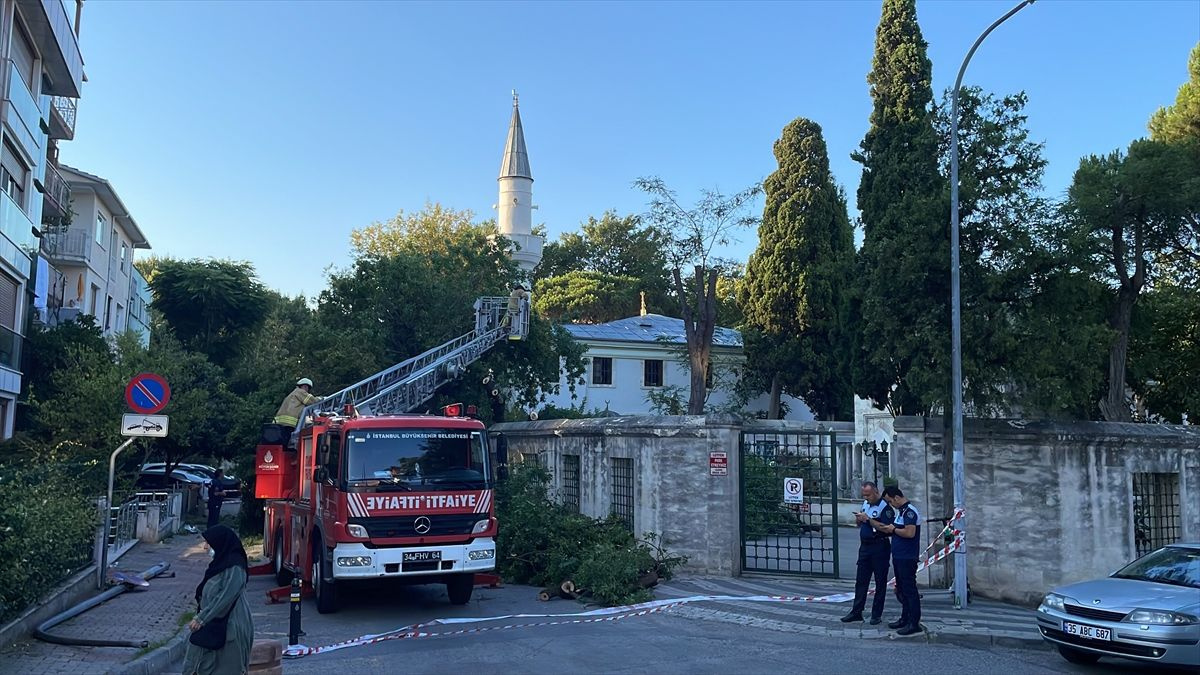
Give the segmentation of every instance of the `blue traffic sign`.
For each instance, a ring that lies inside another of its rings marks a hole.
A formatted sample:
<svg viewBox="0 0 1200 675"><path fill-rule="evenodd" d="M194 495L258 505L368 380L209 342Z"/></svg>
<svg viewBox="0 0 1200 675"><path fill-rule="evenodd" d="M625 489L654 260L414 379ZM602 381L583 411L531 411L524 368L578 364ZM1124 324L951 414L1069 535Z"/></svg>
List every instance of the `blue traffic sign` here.
<svg viewBox="0 0 1200 675"><path fill-rule="evenodd" d="M130 408L136 412L144 414L153 414L162 410L169 402L171 391L169 386L164 378L156 374L150 373L143 373L132 378L126 388L125 397Z"/></svg>

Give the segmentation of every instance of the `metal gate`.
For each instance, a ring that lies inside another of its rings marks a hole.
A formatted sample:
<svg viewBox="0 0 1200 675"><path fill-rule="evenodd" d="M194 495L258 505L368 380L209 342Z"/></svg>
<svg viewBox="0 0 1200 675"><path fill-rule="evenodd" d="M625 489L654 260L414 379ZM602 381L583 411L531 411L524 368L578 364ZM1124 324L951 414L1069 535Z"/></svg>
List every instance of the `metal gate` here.
<svg viewBox="0 0 1200 675"><path fill-rule="evenodd" d="M838 546L835 431L788 430L784 431L742 432L740 461L742 566L743 571L830 577L838 577Z"/></svg>

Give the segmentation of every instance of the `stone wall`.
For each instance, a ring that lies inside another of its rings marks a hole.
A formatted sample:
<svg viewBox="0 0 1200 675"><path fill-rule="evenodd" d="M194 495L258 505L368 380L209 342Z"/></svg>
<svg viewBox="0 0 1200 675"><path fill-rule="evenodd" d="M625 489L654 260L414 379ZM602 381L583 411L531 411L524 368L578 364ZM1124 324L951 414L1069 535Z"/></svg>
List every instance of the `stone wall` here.
<svg viewBox="0 0 1200 675"><path fill-rule="evenodd" d="M739 430L733 417L719 416L650 417L616 417L576 420L555 420L495 425L489 433L507 436L509 462L518 462L534 455L551 472L554 489L560 493L563 487L563 455L577 455L580 459L579 511L593 517L605 517L611 512L613 499L612 458L633 459L634 491L634 528L636 533L654 532L662 537L670 551L689 556L688 571L716 575L737 575L739 513L738 450ZM710 451L725 452L728 460L728 476L711 476L709 470Z"/></svg>
<svg viewBox="0 0 1200 675"><path fill-rule="evenodd" d="M1141 424L1071 423L968 419L964 427L965 488L969 538L969 576L973 592L990 597L1032 604L1053 586L1106 575L1135 558L1133 473L1176 473L1179 477L1179 521L1182 541L1200 541L1200 427ZM901 417L894 423L893 468L902 489L927 517L947 516L952 512L952 498L943 455L941 418ZM946 564L930 571L926 581L944 588Z"/></svg>

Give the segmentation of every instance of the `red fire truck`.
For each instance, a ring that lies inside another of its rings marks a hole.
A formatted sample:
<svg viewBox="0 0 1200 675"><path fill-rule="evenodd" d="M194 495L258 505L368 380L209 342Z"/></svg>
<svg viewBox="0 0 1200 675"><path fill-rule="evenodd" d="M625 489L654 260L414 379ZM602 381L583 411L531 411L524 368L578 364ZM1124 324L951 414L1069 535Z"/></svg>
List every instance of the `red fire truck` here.
<svg viewBox="0 0 1200 675"><path fill-rule="evenodd" d="M410 413L501 339L521 340L528 332L528 305L526 300L515 317L503 322L508 298L482 298L476 304L476 330L386 370L306 408L296 429L267 426L257 449L256 496L265 499L264 553L273 559L276 579L283 586L297 576L313 590L320 613L337 611L339 587L357 581L387 579L405 583L445 583L452 604L468 603L478 574L494 571L496 524L493 487L499 458L490 453L483 423L472 417L473 407L447 406L442 416Z"/></svg>

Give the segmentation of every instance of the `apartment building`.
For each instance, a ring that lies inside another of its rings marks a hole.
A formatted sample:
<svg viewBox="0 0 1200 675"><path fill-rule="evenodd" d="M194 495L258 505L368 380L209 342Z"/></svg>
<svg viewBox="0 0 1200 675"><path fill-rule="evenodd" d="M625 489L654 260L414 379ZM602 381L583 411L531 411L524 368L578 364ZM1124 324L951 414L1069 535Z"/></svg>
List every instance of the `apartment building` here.
<svg viewBox="0 0 1200 675"><path fill-rule="evenodd" d="M84 78L77 31L82 0L0 0L0 91L3 95L0 101L0 439L11 436L16 400L22 386L21 351L37 289L41 286L39 271L49 267L38 259L42 224L61 222L70 209L69 190L54 170L58 142L73 138L76 106Z"/></svg>
<svg viewBox="0 0 1200 675"><path fill-rule="evenodd" d="M51 325L71 320L82 315L91 315L107 337L134 330L148 343L149 332L146 306L149 302L149 290L145 280L133 266L135 250L150 248L147 239L109 181L103 178L66 165L59 165L58 170L71 191L73 212L69 222L47 228L42 239L42 251L52 269L53 282L47 302L46 323Z"/></svg>

